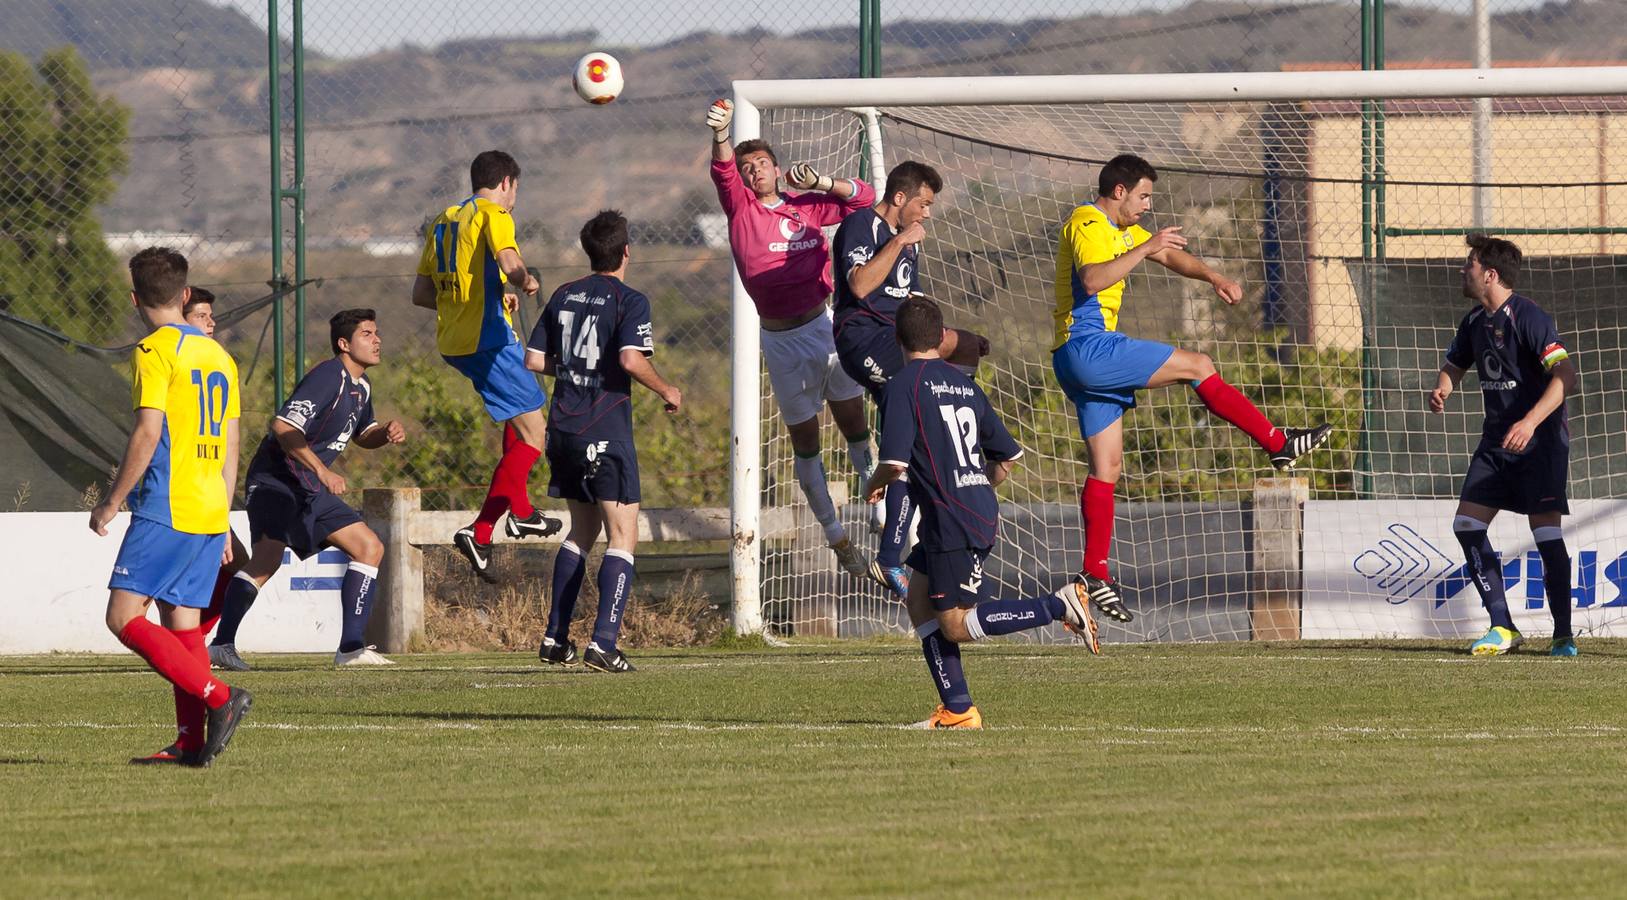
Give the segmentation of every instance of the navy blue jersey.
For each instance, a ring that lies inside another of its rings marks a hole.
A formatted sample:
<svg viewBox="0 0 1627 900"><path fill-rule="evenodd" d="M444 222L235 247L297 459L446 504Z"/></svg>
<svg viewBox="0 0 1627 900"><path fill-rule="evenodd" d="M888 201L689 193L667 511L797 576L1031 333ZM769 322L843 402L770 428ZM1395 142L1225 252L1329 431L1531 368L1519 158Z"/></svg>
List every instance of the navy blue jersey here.
<svg viewBox="0 0 1627 900"><path fill-rule="evenodd" d="M331 466L352 438L374 426L375 420L367 377L352 378L337 356L313 366L300 381L275 417L300 430L315 454L325 466ZM307 494L324 490L314 472L287 457L272 431L263 439L248 469L249 479L269 477Z"/></svg>
<svg viewBox="0 0 1627 900"><path fill-rule="evenodd" d="M986 466L1017 458L1023 453L993 410L985 395L970 378L940 359L912 359L887 383L879 449L881 463L907 467L909 496L921 512L918 545L932 552L966 549L987 550L993 546L998 530L999 506Z"/></svg>
<svg viewBox="0 0 1627 900"><path fill-rule="evenodd" d="M621 350L633 349L652 356L654 349L649 299L612 276L596 274L563 285L553 293L528 342L527 351L544 353L555 360L555 382L547 427L564 433L600 439L632 441L631 378L618 361Z"/></svg>
<svg viewBox="0 0 1627 900"><path fill-rule="evenodd" d="M1483 439L1500 444L1509 428L1532 410L1546 388L1552 367L1569 356L1551 316L1529 299L1515 293L1494 313L1488 314L1478 305L1462 319L1457 333L1446 352L1446 362L1460 369L1476 369L1484 400ZM1543 434L1553 432L1568 443L1563 403L1537 430Z"/></svg>
<svg viewBox="0 0 1627 900"><path fill-rule="evenodd" d="M919 244L903 248L880 286L865 297L856 296L849 285L848 276L853 269L870 261L897 232L873 209L866 208L852 213L845 217L836 232L833 243L835 286L835 320L839 327L851 320L856 324L876 324L892 327L898 306L913 293L919 293L920 277L918 255Z"/></svg>

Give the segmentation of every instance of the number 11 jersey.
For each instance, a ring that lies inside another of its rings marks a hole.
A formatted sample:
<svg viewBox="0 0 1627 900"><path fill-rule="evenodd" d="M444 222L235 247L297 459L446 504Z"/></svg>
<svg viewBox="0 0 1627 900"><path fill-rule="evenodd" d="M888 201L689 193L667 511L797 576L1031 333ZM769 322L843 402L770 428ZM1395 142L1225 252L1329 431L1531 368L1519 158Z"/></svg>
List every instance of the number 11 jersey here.
<svg viewBox="0 0 1627 900"><path fill-rule="evenodd" d="M549 430L603 440L632 441L631 378L619 362L620 351L632 349L651 357L654 349L649 299L611 275L594 274L561 286L553 293L528 342L527 352L545 354L555 360L555 381L549 416Z"/></svg>

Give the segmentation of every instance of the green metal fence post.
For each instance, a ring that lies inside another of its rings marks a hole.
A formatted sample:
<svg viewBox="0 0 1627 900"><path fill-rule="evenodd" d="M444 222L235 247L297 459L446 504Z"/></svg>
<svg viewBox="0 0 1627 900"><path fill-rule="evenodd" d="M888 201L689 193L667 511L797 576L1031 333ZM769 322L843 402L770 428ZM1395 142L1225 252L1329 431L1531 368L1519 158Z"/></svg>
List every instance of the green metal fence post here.
<svg viewBox="0 0 1627 900"><path fill-rule="evenodd" d="M303 284L307 280L305 193L306 180L305 157L303 10L303 0L292 0L292 31L294 143L294 184L291 193L295 218L295 282L300 285L295 294L295 379L302 377L305 371L306 329L306 289Z"/></svg>
<svg viewBox="0 0 1627 900"><path fill-rule="evenodd" d="M271 224L271 278L268 283L274 291L286 285L286 277L283 269L281 140L281 57L279 15L280 0L268 0L268 88ZM273 374L274 404L279 409L285 400L284 338L284 312L283 299L280 295L273 303Z"/></svg>

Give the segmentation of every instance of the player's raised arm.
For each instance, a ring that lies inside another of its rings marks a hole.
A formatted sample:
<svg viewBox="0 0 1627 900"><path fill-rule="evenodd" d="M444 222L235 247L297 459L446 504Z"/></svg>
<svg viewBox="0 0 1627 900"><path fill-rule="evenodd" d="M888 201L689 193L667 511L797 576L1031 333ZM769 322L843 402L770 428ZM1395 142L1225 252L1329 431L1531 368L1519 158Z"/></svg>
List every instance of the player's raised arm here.
<svg viewBox="0 0 1627 900"><path fill-rule="evenodd" d="M705 115L705 120L712 133L712 161L717 162L732 162L735 157L730 137L733 109L732 102L726 99L717 99L709 107Z"/></svg>
<svg viewBox="0 0 1627 900"><path fill-rule="evenodd" d="M1197 257L1180 248L1187 242L1183 236L1179 244L1150 252L1148 257L1183 277L1208 283L1227 304L1234 305L1241 300L1243 293L1239 283L1226 278ZM1151 245L1160 235L1176 229L1163 229L1143 246Z"/></svg>

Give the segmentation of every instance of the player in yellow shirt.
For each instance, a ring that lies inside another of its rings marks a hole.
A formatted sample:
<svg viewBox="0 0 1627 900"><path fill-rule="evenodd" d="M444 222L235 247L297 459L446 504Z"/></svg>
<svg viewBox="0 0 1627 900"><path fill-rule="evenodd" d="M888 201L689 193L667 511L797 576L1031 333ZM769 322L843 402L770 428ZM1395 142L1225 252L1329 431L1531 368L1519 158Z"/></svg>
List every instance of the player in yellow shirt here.
<svg viewBox="0 0 1627 900"><path fill-rule="evenodd" d="M1062 226L1056 262L1053 367L1060 385L1076 406L1091 470L1080 495L1085 534L1085 555L1078 580L1098 611L1122 623L1133 619L1107 566L1113 523L1114 488L1122 469L1124 411L1135 406L1135 391L1187 382L1210 411L1245 432L1263 448L1279 470L1291 469L1302 456L1325 443L1333 429L1325 423L1309 429L1278 429L1242 394L1220 377L1210 356L1124 335L1116 330L1127 278L1140 263L1149 259L1186 278L1208 282L1220 298L1230 305L1242 300L1243 288L1189 253L1179 227L1168 227L1151 234L1137 223L1150 209L1156 170L1143 158L1125 153L1109 161L1100 172L1096 201L1076 209Z"/></svg>
<svg viewBox="0 0 1627 900"><path fill-rule="evenodd" d="M221 564L230 560L227 516L237 476L239 389L236 365L222 347L183 319L188 269L186 258L172 249L153 247L131 258L132 300L145 323L154 329L132 352L135 424L113 485L105 500L91 511L89 526L102 536L128 497L132 516L112 573L106 619L109 629L177 689L206 709L204 735L189 727L192 712L177 699L177 723L184 736L172 760L205 767L225 748L253 699L245 689L233 689L212 676L199 622ZM147 620L147 607L157 600L163 628Z"/></svg>
<svg viewBox="0 0 1627 900"><path fill-rule="evenodd" d="M562 520L544 515L530 501L527 488L530 471L542 453L546 424L543 408L546 398L535 377L525 366L523 349L512 329L510 301L505 300L503 285L513 281L528 296L535 296L541 285L527 270L519 253L511 212L518 198L520 167L508 153L492 150L480 153L471 164L471 196L442 211L427 228L411 301L416 305L437 311L437 347L447 362L471 380L493 421L504 424L503 454L494 472L488 494L474 523L455 532L453 542L480 578L492 583L497 580L490 570L492 535L498 519L507 511L506 533L511 537L548 536L562 529Z"/></svg>

